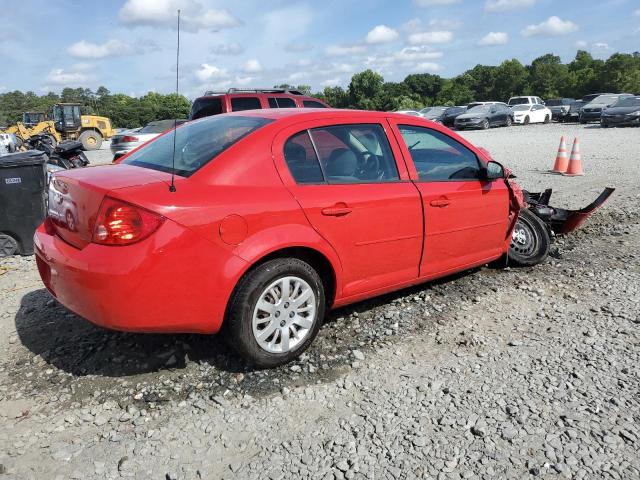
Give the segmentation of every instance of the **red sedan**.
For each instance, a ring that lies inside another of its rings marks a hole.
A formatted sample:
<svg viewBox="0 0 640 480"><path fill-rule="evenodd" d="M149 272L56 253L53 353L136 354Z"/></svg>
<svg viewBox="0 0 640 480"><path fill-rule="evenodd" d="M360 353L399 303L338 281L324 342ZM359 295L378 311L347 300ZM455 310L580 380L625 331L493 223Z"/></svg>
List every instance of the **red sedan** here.
<svg viewBox="0 0 640 480"><path fill-rule="evenodd" d="M302 353L315 338L326 310L494 261L506 255L515 263L532 265L544 259L549 249L549 233L542 220L523 207L521 191L507 179L502 166L449 129L423 119L399 114L360 111L275 109L247 111L195 120L167 133L123 157L118 164L57 173L50 186L51 205L75 205L67 212L53 212L35 234L37 262L45 286L62 304L98 326L125 331L217 333L221 328L241 355L258 367L282 364ZM170 186L175 172L175 192Z"/></svg>

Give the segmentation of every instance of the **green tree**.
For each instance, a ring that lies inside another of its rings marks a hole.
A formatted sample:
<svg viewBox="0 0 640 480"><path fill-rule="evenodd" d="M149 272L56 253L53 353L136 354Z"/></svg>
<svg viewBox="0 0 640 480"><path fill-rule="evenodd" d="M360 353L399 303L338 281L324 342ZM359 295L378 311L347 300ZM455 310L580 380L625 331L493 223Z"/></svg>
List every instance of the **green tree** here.
<svg viewBox="0 0 640 480"><path fill-rule="evenodd" d="M402 82L425 104L432 102L442 88L444 80L440 76L427 73L422 73L418 74L412 74L407 76Z"/></svg>
<svg viewBox="0 0 640 480"><path fill-rule="evenodd" d="M495 71L493 91L494 98L497 100L507 101L510 97L527 93L528 81L529 75L526 68L516 59L503 61Z"/></svg>
<svg viewBox="0 0 640 480"><path fill-rule="evenodd" d="M547 54L535 59L529 68L530 78L530 88L532 93L543 98L551 98L565 96L570 92L570 79L568 67L561 63L560 57L551 54Z"/></svg>
<svg viewBox="0 0 640 480"><path fill-rule="evenodd" d="M353 75L347 90L350 104L352 106L359 109L372 110L376 109L376 99L382 92L384 80L380 74L369 69Z"/></svg>

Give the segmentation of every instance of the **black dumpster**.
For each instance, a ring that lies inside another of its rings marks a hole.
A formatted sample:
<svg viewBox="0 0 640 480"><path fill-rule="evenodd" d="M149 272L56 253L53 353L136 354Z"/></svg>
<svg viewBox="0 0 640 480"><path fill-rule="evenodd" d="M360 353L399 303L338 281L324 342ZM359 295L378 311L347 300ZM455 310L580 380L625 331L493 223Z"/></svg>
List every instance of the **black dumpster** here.
<svg viewBox="0 0 640 480"><path fill-rule="evenodd" d="M0 257L16 254L29 255L33 253L33 236L36 229L44 220L46 213L46 168L47 156L42 152L34 150L0 156Z"/></svg>

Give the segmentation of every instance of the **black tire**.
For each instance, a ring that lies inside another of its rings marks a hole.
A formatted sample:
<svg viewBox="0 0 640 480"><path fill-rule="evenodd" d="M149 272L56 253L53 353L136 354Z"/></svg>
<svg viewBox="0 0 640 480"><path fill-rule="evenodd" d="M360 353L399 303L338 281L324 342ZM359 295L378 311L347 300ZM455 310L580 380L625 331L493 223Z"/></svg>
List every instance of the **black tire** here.
<svg viewBox="0 0 640 480"><path fill-rule="evenodd" d="M485 130L489 129L490 125L488 119L484 119L481 125L481 127L484 131Z"/></svg>
<svg viewBox="0 0 640 480"><path fill-rule="evenodd" d="M508 116L506 120L505 126L508 127L510 127L512 124L512 120L510 116Z"/></svg>
<svg viewBox="0 0 640 480"><path fill-rule="evenodd" d="M323 284L317 272L307 263L296 258L280 258L265 262L249 272L240 280L230 300L224 322L223 332L229 345L235 350L251 365L261 368L272 368L286 363L297 357L305 351L315 338L318 332L325 314L326 302ZM253 333L253 316L256 305L263 291L272 283L278 279L287 276L295 276L304 280L313 290L316 300L316 314L312 324L302 341L296 347L285 353L273 353L261 348Z"/></svg>
<svg viewBox="0 0 640 480"><path fill-rule="evenodd" d="M581 118L579 118L579 123L582 124L586 124L587 122L587 121Z"/></svg>
<svg viewBox="0 0 640 480"><path fill-rule="evenodd" d="M82 144L84 150L97 150L101 147L103 139L102 135L100 133L93 130L86 130L79 135L79 140Z"/></svg>
<svg viewBox="0 0 640 480"><path fill-rule="evenodd" d="M508 253L509 262L518 266L531 266L536 265L545 260L549 252L551 240L546 225L533 213L527 209L522 209L519 214Z"/></svg>
<svg viewBox="0 0 640 480"><path fill-rule="evenodd" d="M549 115L545 115L544 123L547 124L550 122L550 118Z"/></svg>
<svg viewBox="0 0 640 480"><path fill-rule="evenodd" d="M4 234L0 234L0 257L3 257L15 255L18 253L19 246L16 240L12 237L8 235Z"/></svg>
<svg viewBox="0 0 640 480"><path fill-rule="evenodd" d="M530 119L529 116L526 116L523 122L524 125L528 125L530 123Z"/></svg>

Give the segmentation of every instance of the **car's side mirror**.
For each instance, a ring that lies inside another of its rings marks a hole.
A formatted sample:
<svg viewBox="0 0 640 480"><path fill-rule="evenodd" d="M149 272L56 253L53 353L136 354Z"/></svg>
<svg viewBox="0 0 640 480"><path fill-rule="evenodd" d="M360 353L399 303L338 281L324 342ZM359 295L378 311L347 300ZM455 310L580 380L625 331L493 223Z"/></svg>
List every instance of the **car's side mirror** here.
<svg viewBox="0 0 640 480"><path fill-rule="evenodd" d="M484 168L485 179L489 180L493 180L503 178L505 178L505 172L503 167L500 163L493 161L489 161L485 169Z"/></svg>

